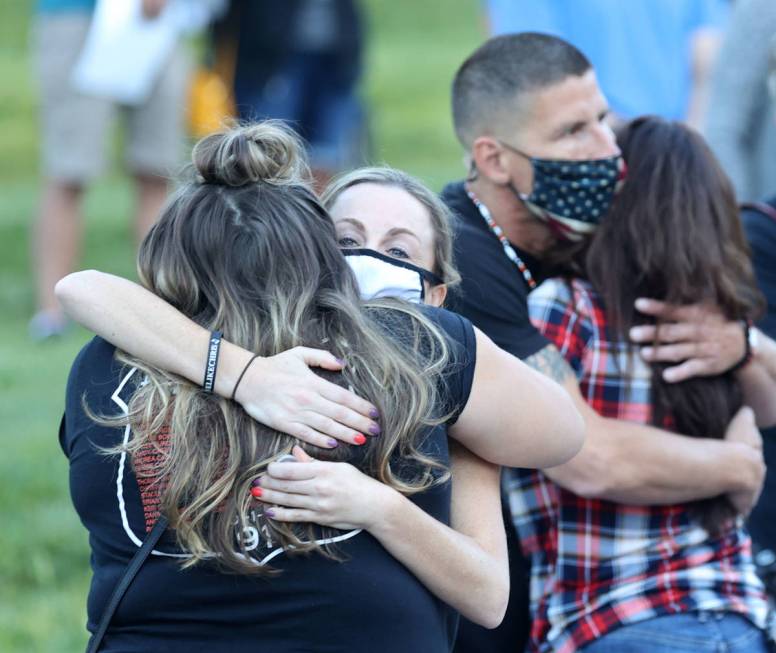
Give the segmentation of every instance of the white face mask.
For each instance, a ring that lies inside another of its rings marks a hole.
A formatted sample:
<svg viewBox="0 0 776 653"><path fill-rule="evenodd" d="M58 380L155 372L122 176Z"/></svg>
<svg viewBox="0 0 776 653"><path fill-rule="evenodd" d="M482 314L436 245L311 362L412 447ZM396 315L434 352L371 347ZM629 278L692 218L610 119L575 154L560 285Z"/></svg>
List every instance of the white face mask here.
<svg viewBox="0 0 776 653"><path fill-rule="evenodd" d="M362 300L367 300L385 297L399 298L414 303L423 303L425 295L424 280L433 285L438 285L444 283L437 275L403 260L393 258L373 250L360 248L350 248L341 250L357 279Z"/></svg>

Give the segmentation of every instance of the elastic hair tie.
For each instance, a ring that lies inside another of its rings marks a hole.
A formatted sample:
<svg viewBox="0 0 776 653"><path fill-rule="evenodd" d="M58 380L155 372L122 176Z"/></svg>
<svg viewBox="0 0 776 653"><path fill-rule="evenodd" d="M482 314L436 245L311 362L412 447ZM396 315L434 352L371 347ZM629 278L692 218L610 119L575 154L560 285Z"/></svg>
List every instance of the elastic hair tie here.
<svg viewBox="0 0 776 653"><path fill-rule="evenodd" d="M237 390L242 380L248 369L255 360L261 356L258 354L254 354L252 357L244 367L237 380L234 387L232 394L230 398L233 402L235 399Z"/></svg>

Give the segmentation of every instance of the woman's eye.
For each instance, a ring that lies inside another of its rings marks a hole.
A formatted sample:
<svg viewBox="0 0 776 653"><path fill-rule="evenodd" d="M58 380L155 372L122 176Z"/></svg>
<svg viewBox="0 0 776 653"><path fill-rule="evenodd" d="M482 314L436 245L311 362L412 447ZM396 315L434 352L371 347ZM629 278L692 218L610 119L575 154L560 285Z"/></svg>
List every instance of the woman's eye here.
<svg viewBox="0 0 776 653"><path fill-rule="evenodd" d="M408 259L410 258L407 252L403 249L399 247L392 247L387 250L387 253L391 256L397 258Z"/></svg>
<svg viewBox="0 0 776 653"><path fill-rule="evenodd" d="M359 247L359 243L355 239L351 237L346 236L339 239L338 242L339 246L343 248L355 248Z"/></svg>

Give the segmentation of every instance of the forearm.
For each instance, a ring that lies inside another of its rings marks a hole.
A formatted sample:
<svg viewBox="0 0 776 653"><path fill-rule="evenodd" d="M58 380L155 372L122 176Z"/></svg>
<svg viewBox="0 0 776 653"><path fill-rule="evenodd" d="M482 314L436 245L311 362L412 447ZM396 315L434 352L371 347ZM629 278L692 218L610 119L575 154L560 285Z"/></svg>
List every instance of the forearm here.
<svg viewBox="0 0 776 653"><path fill-rule="evenodd" d="M689 124L696 129L701 130L707 109L709 92L710 80L721 42L721 35L717 29L701 29L694 36L692 40L692 82L686 116Z"/></svg>
<svg viewBox="0 0 776 653"><path fill-rule="evenodd" d="M759 463L757 452L745 445L718 440L694 438L675 434L657 428L616 420L597 417L588 420L588 437L580 454L564 465L545 470L548 476L561 485L583 496L637 505L668 504L687 502L745 489L748 478L756 476Z"/></svg>
<svg viewBox="0 0 776 653"><path fill-rule="evenodd" d="M471 393L465 408L450 431L451 436L481 458L493 464L514 467L541 468L566 462L580 451L584 438L584 423L574 404L555 376L536 369L500 349L477 329L477 357ZM553 347L545 347L552 368L555 360L566 367L565 362Z"/></svg>
<svg viewBox="0 0 776 653"><path fill-rule="evenodd" d="M155 295L137 284L117 276L90 270L72 274L60 281L56 288L57 296L69 317L121 349L159 368L180 376L198 385L203 381L210 333ZM215 392L226 397L230 396L236 380L250 356L248 352L223 340L221 348L216 379Z"/></svg>
<svg viewBox="0 0 776 653"><path fill-rule="evenodd" d="M309 522L344 530L363 528L377 539L389 553L408 568L432 593L471 620L486 627L496 627L503 617L509 597L508 558L501 509L498 469L463 450L452 450L451 469L453 476L450 505L450 528L425 512L396 490L368 476L349 464L315 461L298 446L292 451L298 462L272 462L260 480L259 500L270 505L273 519L286 522Z"/></svg>
<svg viewBox="0 0 776 653"><path fill-rule="evenodd" d="M407 567L437 597L450 605L468 619L487 628L495 628L503 618L509 593L509 577L507 565L501 563L498 556L491 555L472 538L458 532L436 520L405 497L391 490L393 495L385 515L368 530L390 553Z"/></svg>
<svg viewBox="0 0 776 653"><path fill-rule="evenodd" d="M235 399L252 418L271 428L286 433L315 446L326 448L336 446L338 440L357 445L364 437L362 433L379 433L379 425L375 422L376 408L353 393L319 377L308 368L313 366L335 371L342 370L342 363L327 351L301 347L296 347L274 355L260 358L247 367L253 356L252 352L222 340L213 391L222 397ZM57 284L56 293L66 312L75 320L123 350L152 365L199 385L203 382L208 354L210 333L155 295L136 284L122 278L94 271L70 274ZM246 373L236 394L236 384L244 370Z"/></svg>

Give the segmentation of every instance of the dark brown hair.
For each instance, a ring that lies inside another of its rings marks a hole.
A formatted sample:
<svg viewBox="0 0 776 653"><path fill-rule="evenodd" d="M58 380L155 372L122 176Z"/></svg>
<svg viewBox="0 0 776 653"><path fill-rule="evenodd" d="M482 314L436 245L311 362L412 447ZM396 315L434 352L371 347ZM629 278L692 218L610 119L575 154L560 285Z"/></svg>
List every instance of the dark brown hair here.
<svg viewBox="0 0 776 653"><path fill-rule="evenodd" d="M707 302L716 306L730 320L753 318L762 307L762 297L757 289L731 183L702 137L684 124L646 116L630 122L618 135L618 142L628 167L627 178L609 213L590 240L583 262L585 274L604 303L611 330L609 338L627 341L630 326L655 322L635 310L634 301L639 297L655 298L679 305ZM742 405L742 393L731 371L714 377L700 377L677 383L667 383L662 376L666 364L652 364L652 388L653 424L671 427L681 434L699 437L722 438L733 415ZM704 526L714 533L735 513L727 499L722 497L696 502Z"/></svg>

